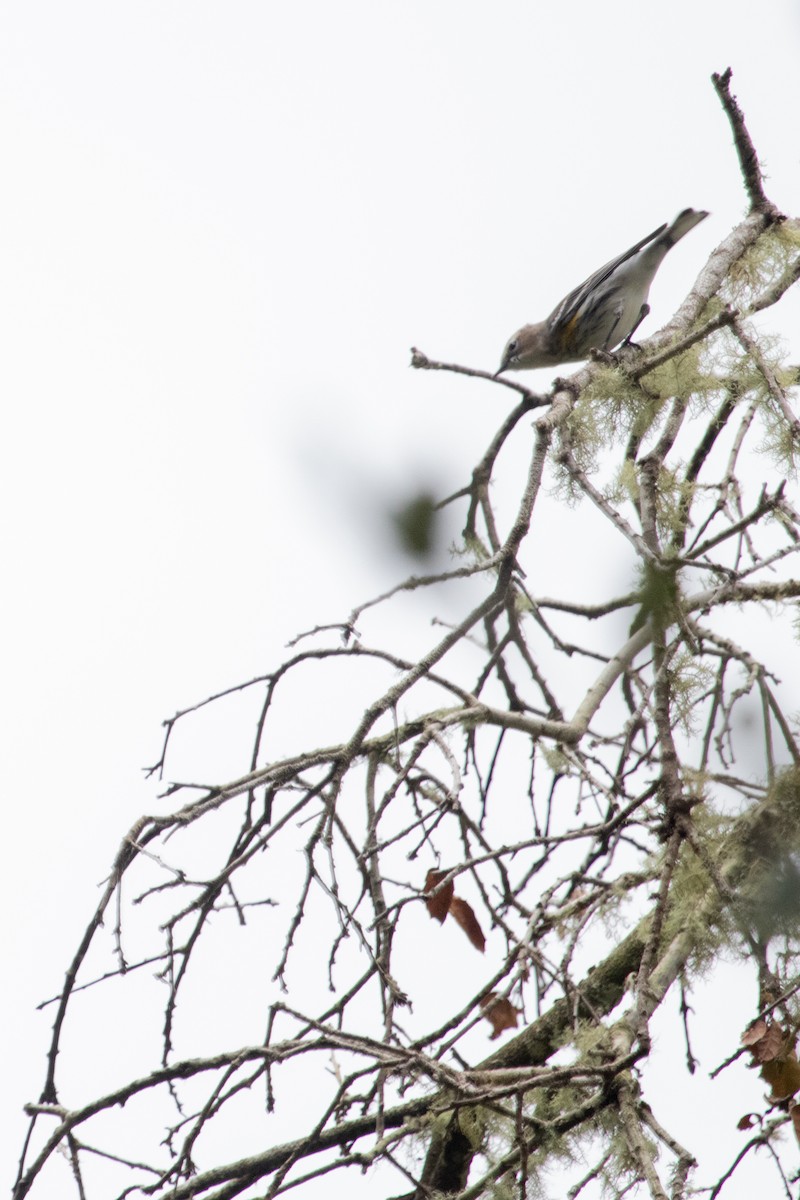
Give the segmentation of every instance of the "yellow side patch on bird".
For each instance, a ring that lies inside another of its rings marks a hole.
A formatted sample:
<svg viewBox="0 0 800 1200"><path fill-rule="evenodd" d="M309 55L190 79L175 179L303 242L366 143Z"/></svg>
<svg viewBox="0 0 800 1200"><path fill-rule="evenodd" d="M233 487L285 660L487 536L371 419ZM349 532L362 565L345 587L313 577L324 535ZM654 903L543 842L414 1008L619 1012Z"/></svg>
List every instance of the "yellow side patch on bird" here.
<svg viewBox="0 0 800 1200"><path fill-rule="evenodd" d="M572 344L572 337L579 320L580 310L577 310L571 319L559 328L559 341L561 350L564 351Z"/></svg>

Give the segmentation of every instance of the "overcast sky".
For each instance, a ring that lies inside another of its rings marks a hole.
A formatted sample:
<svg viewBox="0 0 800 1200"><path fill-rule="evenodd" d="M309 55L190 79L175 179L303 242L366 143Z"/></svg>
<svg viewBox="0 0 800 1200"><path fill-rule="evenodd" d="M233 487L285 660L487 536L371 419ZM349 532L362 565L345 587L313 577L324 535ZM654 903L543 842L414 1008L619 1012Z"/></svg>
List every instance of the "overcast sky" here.
<svg viewBox="0 0 800 1200"><path fill-rule="evenodd" d="M412 343L431 356L494 370L507 337L524 321L538 319L590 271L687 205L713 214L669 256L653 289L645 335L669 317L711 249L743 214L745 202L730 133L708 76L727 67L767 171L770 196L788 213L800 213L800 10L795 0L678 0L670 4L453 0L279 3L25 1L0 7L0 368L2 388L2 754L8 821L3 846L7 1028L15 1033L1 1124L11 1172L23 1127L20 1105L39 1094L49 1018L34 1015L34 1003L56 991L123 831L156 800L140 769L159 755L161 718L215 690L274 666L297 630L338 619L411 568L386 548L376 514L420 480L446 492L460 486L509 404L499 387L408 370ZM202 749L187 740L176 760L189 771Z"/></svg>

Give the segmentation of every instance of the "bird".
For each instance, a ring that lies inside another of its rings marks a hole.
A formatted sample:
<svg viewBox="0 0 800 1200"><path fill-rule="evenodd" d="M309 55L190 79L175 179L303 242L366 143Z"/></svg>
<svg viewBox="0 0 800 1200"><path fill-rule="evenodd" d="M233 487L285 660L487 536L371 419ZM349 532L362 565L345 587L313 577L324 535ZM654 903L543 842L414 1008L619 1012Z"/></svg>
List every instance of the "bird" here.
<svg viewBox="0 0 800 1200"><path fill-rule="evenodd" d="M650 310L647 298L654 277L668 251L687 233L708 216L708 212L686 208L669 224L664 224L596 271L561 301L545 321L523 326L507 342L495 379L505 371L550 367L586 359L592 349L611 351L622 343L630 344L632 336Z"/></svg>

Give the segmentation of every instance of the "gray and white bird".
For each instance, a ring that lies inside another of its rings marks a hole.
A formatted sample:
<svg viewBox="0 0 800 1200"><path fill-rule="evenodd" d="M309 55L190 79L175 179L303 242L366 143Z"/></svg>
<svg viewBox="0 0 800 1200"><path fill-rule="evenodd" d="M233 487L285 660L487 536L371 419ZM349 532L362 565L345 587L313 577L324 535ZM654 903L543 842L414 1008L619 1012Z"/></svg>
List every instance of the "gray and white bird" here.
<svg viewBox="0 0 800 1200"><path fill-rule="evenodd" d="M508 341L496 377L505 371L549 367L584 360L592 349L610 351L623 342L629 343L633 334L650 310L647 300L652 281L667 252L687 233L708 216L708 212L689 209L682 210L670 225L664 224L595 272L563 299L544 322L522 326Z"/></svg>

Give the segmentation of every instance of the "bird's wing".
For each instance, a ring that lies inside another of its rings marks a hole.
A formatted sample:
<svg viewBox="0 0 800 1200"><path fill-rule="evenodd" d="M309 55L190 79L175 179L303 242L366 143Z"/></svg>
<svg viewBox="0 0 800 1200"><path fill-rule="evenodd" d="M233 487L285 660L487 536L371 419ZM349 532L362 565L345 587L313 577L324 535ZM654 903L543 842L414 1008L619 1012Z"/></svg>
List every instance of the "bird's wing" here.
<svg viewBox="0 0 800 1200"><path fill-rule="evenodd" d="M668 228L665 222L650 234L596 271L562 300L547 320L548 327L551 331L564 328L575 318L589 295L600 289L602 284L624 263L635 255L645 246L661 235Z"/></svg>

